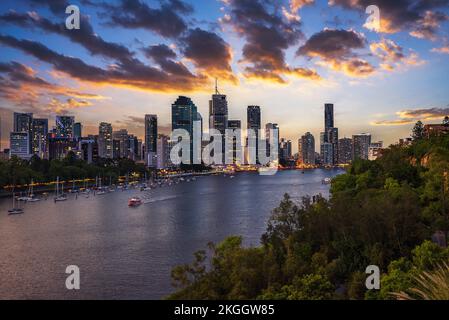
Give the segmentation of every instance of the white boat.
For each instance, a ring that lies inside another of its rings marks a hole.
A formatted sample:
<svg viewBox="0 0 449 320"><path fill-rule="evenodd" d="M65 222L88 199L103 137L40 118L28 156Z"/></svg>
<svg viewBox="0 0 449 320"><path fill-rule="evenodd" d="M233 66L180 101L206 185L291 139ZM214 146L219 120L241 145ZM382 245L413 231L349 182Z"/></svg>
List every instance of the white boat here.
<svg viewBox="0 0 449 320"><path fill-rule="evenodd" d="M24 212L24 210L22 208L16 207L16 198L14 192L13 195L13 208L9 210L8 211L8 215L14 215L23 214Z"/></svg>
<svg viewBox="0 0 449 320"><path fill-rule="evenodd" d="M62 184L62 191L60 194L59 185L59 176L57 177L56 190L56 194L54 200L56 202L60 202L65 201L67 200L67 196L66 196L63 191L64 189Z"/></svg>
<svg viewBox="0 0 449 320"><path fill-rule="evenodd" d="M18 201L33 202L37 202L41 200L35 196L33 192L33 188L34 182L32 179L30 184L27 196L25 196L17 198Z"/></svg>

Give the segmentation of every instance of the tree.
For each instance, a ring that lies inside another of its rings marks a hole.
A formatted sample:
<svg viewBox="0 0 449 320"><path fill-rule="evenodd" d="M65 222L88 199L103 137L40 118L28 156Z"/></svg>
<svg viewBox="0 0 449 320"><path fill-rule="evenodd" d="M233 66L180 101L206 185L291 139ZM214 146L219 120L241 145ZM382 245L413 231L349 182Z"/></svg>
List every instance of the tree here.
<svg viewBox="0 0 449 320"><path fill-rule="evenodd" d="M412 131L412 136L414 140L419 140L423 138L424 136L424 126L422 122L420 121L418 121L415 125Z"/></svg>
<svg viewBox="0 0 449 320"><path fill-rule="evenodd" d="M449 127L449 116L446 116L443 121L443 126L448 127Z"/></svg>

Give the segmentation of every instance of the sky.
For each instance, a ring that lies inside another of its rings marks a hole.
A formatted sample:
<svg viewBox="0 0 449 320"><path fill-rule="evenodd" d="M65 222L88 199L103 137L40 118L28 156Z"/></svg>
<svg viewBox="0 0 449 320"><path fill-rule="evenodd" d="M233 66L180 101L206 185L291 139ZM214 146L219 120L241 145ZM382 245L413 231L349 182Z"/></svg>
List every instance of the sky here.
<svg viewBox="0 0 449 320"><path fill-rule="evenodd" d="M171 105L180 94L191 97L208 125L208 104L218 77L220 93L228 95L229 119L239 119L246 125L246 107L253 104L261 106L263 123L279 123L281 137L292 140L295 147L299 136L311 131L317 142L324 125L324 103L335 103L335 119L341 138L367 132L388 145L408 136L415 122L440 123L449 110L449 0L187 0L116 0L112 1L78 0L1 0L0 7L0 107L2 147L7 147L13 112L32 112L37 117L49 118L52 126L56 114L74 115L83 125L85 134L97 134L99 122L111 122L115 130L125 128L142 138L144 114L158 114L161 133L170 130ZM68 5L78 5L81 15L80 30L68 30L65 25ZM370 5L376 5L379 12L367 10Z"/></svg>

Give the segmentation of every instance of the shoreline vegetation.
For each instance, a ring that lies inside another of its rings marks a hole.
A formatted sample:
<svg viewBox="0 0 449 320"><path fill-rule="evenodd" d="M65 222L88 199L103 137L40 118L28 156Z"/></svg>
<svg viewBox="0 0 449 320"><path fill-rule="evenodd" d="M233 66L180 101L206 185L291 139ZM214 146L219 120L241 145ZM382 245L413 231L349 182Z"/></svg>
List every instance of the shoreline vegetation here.
<svg viewBox="0 0 449 320"><path fill-rule="evenodd" d="M32 184L34 193L38 194L54 191L57 177L60 177L60 183L64 185L64 190L69 190L74 186L79 189L87 186L88 188L96 186L100 181L103 186L141 182L145 180L153 180L157 178L171 178L217 174L232 174L236 172L256 172L258 168L249 166L235 171L222 170L218 171L204 165L183 165L177 170L158 170L146 168L144 164L128 159L119 159L115 160L105 159L100 159L97 163L89 164L85 161L76 158L75 154L70 153L62 160L47 160L34 156L29 160L24 160L16 157L6 160L0 160L0 198L12 196L13 191L17 193L26 192ZM315 166L311 167L280 167L278 171L289 170L300 170L304 171L316 169L321 167Z"/></svg>
<svg viewBox="0 0 449 320"><path fill-rule="evenodd" d="M234 300L273 299L288 300L371 299L378 300L401 299L449 299L449 249L447 245L449 222L449 135L425 137L417 130L412 144L408 146L390 146L378 160L372 161L356 160L345 174L337 176L332 182L330 199L321 198L314 204L307 196L299 203L293 201L287 193L278 207L274 209L259 247L244 247L240 236L232 236L217 244L209 243L206 250L195 252L193 263L175 266L171 271L172 283L175 290L167 299L218 300ZM381 290L368 290L364 284L368 276L365 272L369 265L379 266L381 273Z"/></svg>

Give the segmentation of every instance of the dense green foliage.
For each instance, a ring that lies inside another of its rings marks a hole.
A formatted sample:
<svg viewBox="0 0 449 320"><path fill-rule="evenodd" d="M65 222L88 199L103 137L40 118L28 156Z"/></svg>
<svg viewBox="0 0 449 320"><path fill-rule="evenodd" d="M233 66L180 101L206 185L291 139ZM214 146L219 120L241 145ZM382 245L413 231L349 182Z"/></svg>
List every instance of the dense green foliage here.
<svg viewBox="0 0 449 320"><path fill-rule="evenodd" d="M413 284L413 278L417 273L435 268L437 264L449 260L449 250L444 249L429 241L436 231L445 232L449 229L448 208L449 136L427 138L417 138L411 146L392 146L376 161L356 161L345 174L335 178L332 183L330 200L322 198L313 204L309 197L296 202L287 195L273 212L259 248L244 248L241 237L231 237L217 245L209 244L209 250L197 252L194 263L175 267L172 271L173 285L179 290L168 298L173 299L394 299L392 292L407 291ZM365 286L366 275L365 270L368 265L378 265L382 271L381 291L368 291Z"/></svg>
<svg viewBox="0 0 449 320"><path fill-rule="evenodd" d="M101 159L97 164L89 164L85 161L77 159L73 153L69 153L65 159L61 160L43 160L36 156L32 157L29 161L13 157L9 160L5 161L0 161L0 188L13 185L23 185L27 184L32 180L37 183L54 181L59 176L62 180L83 179L93 179L97 176L107 178L108 182L110 177L114 182L121 176L134 173L144 175L146 169L143 164L138 164L129 159L112 160L108 159Z"/></svg>

